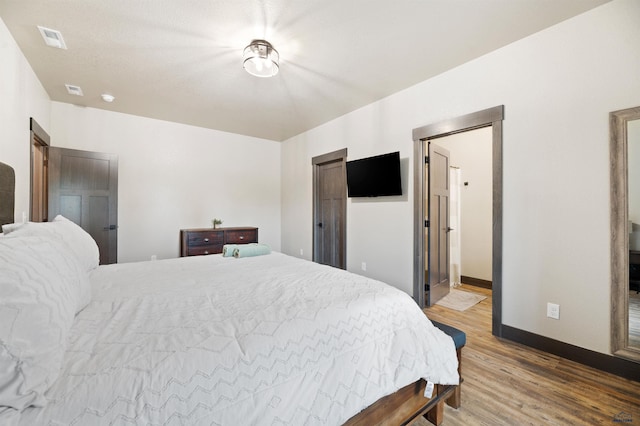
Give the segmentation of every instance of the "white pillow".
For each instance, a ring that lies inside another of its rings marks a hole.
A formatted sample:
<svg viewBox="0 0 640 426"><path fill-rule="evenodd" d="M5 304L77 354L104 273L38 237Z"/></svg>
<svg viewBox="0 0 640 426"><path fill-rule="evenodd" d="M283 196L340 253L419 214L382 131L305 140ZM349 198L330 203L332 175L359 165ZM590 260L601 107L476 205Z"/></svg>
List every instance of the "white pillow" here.
<svg viewBox="0 0 640 426"><path fill-rule="evenodd" d="M62 251L66 256L75 258L77 261L87 273L97 267L99 262L99 253L97 245L91 236L80 227L62 216L58 214L53 222L28 222L21 224L12 224L8 226L5 235L9 238L32 236L39 236L53 239L61 243ZM90 284L88 280L80 283L77 289L78 293L78 302L76 308L76 313L80 312L91 301L92 293ZM2 230L5 231L4 225Z"/></svg>
<svg viewBox="0 0 640 426"><path fill-rule="evenodd" d="M46 402L44 394L58 377L67 342L67 337L73 321L78 300L78 287L87 284L87 274L74 257L69 254L65 245L49 236L23 236L25 237L0 238L0 407L9 407L20 410L28 406L43 406Z"/></svg>
<svg viewBox="0 0 640 426"><path fill-rule="evenodd" d="M45 233L49 234L62 241L69 246L70 250L78 259L87 272L91 271L97 267L99 263L99 249L94 239L85 231L79 226L61 215L57 215L52 222L31 222L3 225L3 233L8 236L12 236L41 235Z"/></svg>
<svg viewBox="0 0 640 426"><path fill-rule="evenodd" d="M2 232L4 235L8 234L17 229L24 224L22 223L13 223L9 224L6 224L2 225Z"/></svg>
<svg viewBox="0 0 640 426"><path fill-rule="evenodd" d="M67 243L80 260L81 264L85 267L87 272L96 268L99 264L100 257L98 245L93 238L83 229L75 223L69 220L61 215L57 215L51 223L59 234L65 243Z"/></svg>

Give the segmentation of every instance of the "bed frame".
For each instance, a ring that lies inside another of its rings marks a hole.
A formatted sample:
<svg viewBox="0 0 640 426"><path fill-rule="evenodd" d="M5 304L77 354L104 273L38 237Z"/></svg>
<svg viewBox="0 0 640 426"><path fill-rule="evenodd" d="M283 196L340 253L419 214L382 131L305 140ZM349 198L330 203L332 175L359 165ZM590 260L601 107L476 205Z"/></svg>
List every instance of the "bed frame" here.
<svg viewBox="0 0 640 426"><path fill-rule="evenodd" d="M435 385L432 398L423 397L426 382L422 379L403 388L392 394L382 398L346 422L346 426L403 425L409 424L421 415L435 425L440 425L443 419L445 402L456 409L460 406L460 386L446 385ZM0 225L14 222L15 194L15 173L12 167L0 162ZM457 350L459 371L460 372L461 351Z"/></svg>
<svg viewBox="0 0 640 426"><path fill-rule="evenodd" d="M399 425L409 425L421 415L435 425L440 425L444 418L444 404L446 403L454 408L459 408L459 401L455 397L458 386L450 385L435 385L434 394L431 399L425 398L424 393L426 382L422 379L403 388L392 394L382 398L346 422L344 426Z"/></svg>

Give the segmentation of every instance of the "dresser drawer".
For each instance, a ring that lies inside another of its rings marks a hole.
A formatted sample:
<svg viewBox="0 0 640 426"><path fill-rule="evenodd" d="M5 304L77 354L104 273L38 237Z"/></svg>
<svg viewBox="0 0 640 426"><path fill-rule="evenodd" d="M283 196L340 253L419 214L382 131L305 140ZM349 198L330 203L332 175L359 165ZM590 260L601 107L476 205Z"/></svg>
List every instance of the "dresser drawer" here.
<svg viewBox="0 0 640 426"><path fill-rule="evenodd" d="M225 244L235 244L256 243L258 242L257 233L257 229L248 229L244 230L227 230L225 233Z"/></svg>
<svg viewBox="0 0 640 426"><path fill-rule="evenodd" d="M187 246L190 248L195 248L196 246L217 245L224 245L224 233L220 231L203 231L199 232L187 232Z"/></svg>
<svg viewBox="0 0 640 426"><path fill-rule="evenodd" d="M187 247L187 251L186 255L189 256L205 255L212 254L217 254L222 253L223 244L215 245L193 246Z"/></svg>

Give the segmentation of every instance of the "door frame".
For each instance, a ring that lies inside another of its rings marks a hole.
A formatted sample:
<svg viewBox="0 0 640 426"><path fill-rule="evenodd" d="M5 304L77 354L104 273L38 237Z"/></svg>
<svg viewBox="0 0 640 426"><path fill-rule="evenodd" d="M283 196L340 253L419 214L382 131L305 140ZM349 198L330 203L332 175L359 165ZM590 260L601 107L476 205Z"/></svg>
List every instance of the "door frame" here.
<svg viewBox="0 0 640 426"><path fill-rule="evenodd" d="M46 222L48 219L48 151L47 149L50 145L50 137L46 131L39 125L33 117L30 117L30 137L29 141L30 147L30 187L29 210L29 220L37 222ZM42 163L35 164L35 149L42 150ZM35 182L36 172L38 172L43 180L39 185ZM40 200L40 212L34 212L37 203L35 201L36 198Z"/></svg>
<svg viewBox="0 0 640 426"><path fill-rule="evenodd" d="M413 129L414 154L414 299L421 308L425 308L424 292L425 284L424 280L425 260L424 222L425 218L424 205L424 195L425 183L424 172L425 142L434 139L485 127L492 126L492 159L493 191L492 209L493 213L492 276L492 335L502 337L502 221L503 209L502 205L503 169L502 147L503 141L502 122L504 118L504 105L497 106Z"/></svg>
<svg viewBox="0 0 640 426"><path fill-rule="evenodd" d="M319 208L320 204L319 200L320 194L319 188L320 172L320 166L327 163L339 161L342 163L343 172L346 176L346 168L347 148L341 149L318 156L312 158L313 174L312 178L313 182L312 195L312 227L313 237L312 260L317 263L319 254L317 225L319 220ZM346 211L347 209L345 200L342 217L344 218L340 226L342 227L341 231L344 236L342 243L343 246L341 251L342 255L342 264L346 266ZM346 187L345 189L345 198L346 196Z"/></svg>

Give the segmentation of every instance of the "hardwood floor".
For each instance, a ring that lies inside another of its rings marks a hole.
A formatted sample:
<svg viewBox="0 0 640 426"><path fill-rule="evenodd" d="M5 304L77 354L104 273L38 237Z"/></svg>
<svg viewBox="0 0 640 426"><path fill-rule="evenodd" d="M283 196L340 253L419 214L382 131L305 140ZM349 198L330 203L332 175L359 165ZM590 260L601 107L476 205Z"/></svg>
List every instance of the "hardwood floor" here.
<svg viewBox="0 0 640 426"><path fill-rule="evenodd" d="M640 383L632 381L509 341L496 338L491 333L491 290L463 285L460 289L490 296L467 311L459 312L436 305L425 310L429 318L451 325L466 332L467 342L462 352L462 374L464 381L462 388L462 407L456 410L446 406L443 426L494 425L566 425L623 424L640 425ZM431 425L426 420L421 418L414 425Z"/></svg>

